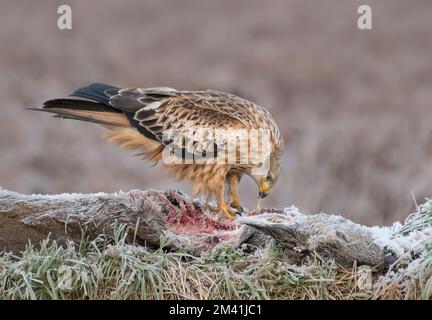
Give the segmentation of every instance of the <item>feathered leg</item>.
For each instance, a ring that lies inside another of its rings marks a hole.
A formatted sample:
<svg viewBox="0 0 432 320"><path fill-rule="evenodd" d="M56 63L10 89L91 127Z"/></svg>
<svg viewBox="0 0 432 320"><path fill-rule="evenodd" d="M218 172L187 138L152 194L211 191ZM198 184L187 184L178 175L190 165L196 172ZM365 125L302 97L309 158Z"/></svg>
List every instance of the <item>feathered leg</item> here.
<svg viewBox="0 0 432 320"><path fill-rule="evenodd" d="M240 180L240 176L236 174L228 174L227 177L227 183L229 188L229 192L232 199L231 207L232 207L240 211L242 211L242 207L241 207L239 198L238 193L238 185Z"/></svg>
<svg viewBox="0 0 432 320"><path fill-rule="evenodd" d="M211 193L215 196L217 203L217 208L209 208L213 211L219 211L225 215L228 218L232 220L236 217L236 213L230 209L229 205L226 202L224 198L224 192L225 180L227 176L226 168L222 167L215 167L212 177L208 182L208 188Z"/></svg>
<svg viewBox="0 0 432 320"><path fill-rule="evenodd" d="M224 199L224 188L223 184L222 184L219 189L215 191L215 194L218 206L217 205L217 210L225 214L226 217L231 220L235 219L236 215L236 213L230 209Z"/></svg>

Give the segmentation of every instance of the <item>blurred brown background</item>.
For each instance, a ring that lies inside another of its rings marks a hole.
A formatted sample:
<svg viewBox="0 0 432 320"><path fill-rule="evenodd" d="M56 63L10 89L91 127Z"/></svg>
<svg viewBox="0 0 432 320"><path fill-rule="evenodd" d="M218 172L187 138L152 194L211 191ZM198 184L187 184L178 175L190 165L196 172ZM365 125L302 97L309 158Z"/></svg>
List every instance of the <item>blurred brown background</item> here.
<svg viewBox="0 0 432 320"><path fill-rule="evenodd" d="M102 137L104 129L96 125L74 121L53 119L47 115L22 110L24 106L39 106L47 99L65 96L78 87L94 82L104 82L124 87L172 86L178 89L216 89L231 92L266 106L275 117L288 145L280 181L273 194L264 200L264 205L282 207L294 204L307 213L318 212L339 213L361 223L372 224L388 223L403 218L414 209L411 190L419 202L432 193L432 4L430 0L357 1L253 0L231 1L111 1L11 1L0 0L0 186L25 193L87 192L179 187L189 191L190 185L173 183L161 169L133 156L131 152L105 142ZM357 30L357 7L361 4L372 5L374 31ZM57 30L57 6L68 3L73 9L73 29L68 31ZM241 191L245 207L256 206L256 187L245 178Z"/></svg>

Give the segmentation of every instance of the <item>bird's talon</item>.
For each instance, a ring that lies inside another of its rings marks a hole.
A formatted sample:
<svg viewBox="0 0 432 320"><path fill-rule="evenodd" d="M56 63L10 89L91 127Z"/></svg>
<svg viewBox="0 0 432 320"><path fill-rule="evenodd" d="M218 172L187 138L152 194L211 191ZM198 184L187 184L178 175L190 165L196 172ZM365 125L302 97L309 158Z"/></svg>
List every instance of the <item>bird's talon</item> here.
<svg viewBox="0 0 432 320"><path fill-rule="evenodd" d="M234 220L236 217L236 213L232 210L227 207L229 206L223 205L221 206L220 207L220 211L224 213L226 217L230 220Z"/></svg>
<svg viewBox="0 0 432 320"><path fill-rule="evenodd" d="M229 220L234 220L236 217L237 213L230 209L225 205L219 206L212 206L208 205L207 207L210 211L215 212L220 212L224 214Z"/></svg>
<svg viewBox="0 0 432 320"><path fill-rule="evenodd" d="M210 211L215 212L219 212L221 209L217 206L215 206L207 205L207 207Z"/></svg>
<svg viewBox="0 0 432 320"><path fill-rule="evenodd" d="M233 208L236 214L236 215L240 215L241 216L244 211L244 208L241 206L237 206L233 203L230 204L231 208Z"/></svg>
<svg viewBox="0 0 432 320"><path fill-rule="evenodd" d="M244 210L245 209L241 206L237 204L237 206L235 203L231 203L231 208L235 209L238 213L242 213Z"/></svg>

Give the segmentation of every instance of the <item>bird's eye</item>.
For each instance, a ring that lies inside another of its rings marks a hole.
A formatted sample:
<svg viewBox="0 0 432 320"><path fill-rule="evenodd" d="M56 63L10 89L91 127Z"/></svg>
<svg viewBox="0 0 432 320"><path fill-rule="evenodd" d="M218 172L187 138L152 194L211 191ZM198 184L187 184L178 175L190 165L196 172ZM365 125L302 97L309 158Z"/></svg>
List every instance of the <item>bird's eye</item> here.
<svg viewBox="0 0 432 320"><path fill-rule="evenodd" d="M272 180L272 178L271 174L268 174L266 178L266 180Z"/></svg>

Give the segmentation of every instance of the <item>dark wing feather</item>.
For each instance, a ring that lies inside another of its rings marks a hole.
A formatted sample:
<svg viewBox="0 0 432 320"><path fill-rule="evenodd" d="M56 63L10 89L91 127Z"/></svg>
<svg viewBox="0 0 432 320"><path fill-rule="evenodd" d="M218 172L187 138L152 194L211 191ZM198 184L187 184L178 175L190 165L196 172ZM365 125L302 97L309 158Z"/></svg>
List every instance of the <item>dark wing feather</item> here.
<svg viewBox="0 0 432 320"><path fill-rule="evenodd" d="M147 137L160 142L176 150L177 155L180 149L183 156L192 156L196 157L217 150L213 140L208 139L208 134L204 132L197 136L196 128L223 129L242 128L247 127L243 121L245 117L229 108L231 97L223 95L219 93L203 91L179 91L169 88L135 89L121 89L118 94L111 98L110 103L114 108L123 110L127 114L131 124Z"/></svg>
<svg viewBox="0 0 432 320"><path fill-rule="evenodd" d="M71 96L79 97L87 99L96 101L103 104L107 105L111 104L109 102L110 98L118 93L120 89L117 87L101 83L94 83L90 85L85 87L83 87L78 89L71 94Z"/></svg>

